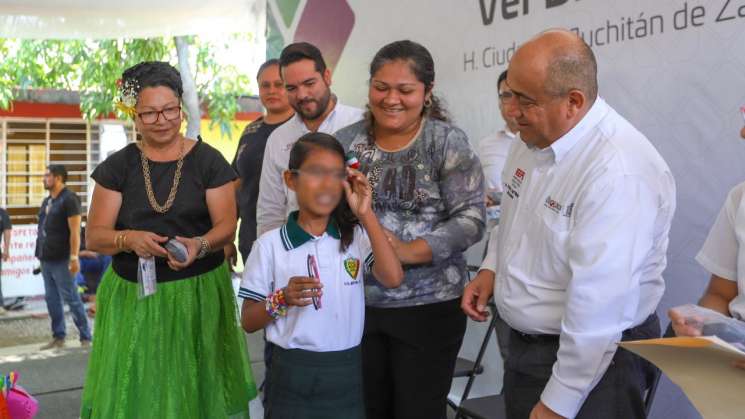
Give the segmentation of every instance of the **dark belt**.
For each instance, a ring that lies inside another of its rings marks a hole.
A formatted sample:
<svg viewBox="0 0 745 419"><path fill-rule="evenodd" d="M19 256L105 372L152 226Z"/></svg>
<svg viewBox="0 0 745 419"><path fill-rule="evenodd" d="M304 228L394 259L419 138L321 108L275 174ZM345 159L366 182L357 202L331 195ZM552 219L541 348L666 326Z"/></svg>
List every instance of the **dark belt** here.
<svg viewBox="0 0 745 419"><path fill-rule="evenodd" d="M653 312L647 319L640 324L631 328L624 330L622 334L622 340L632 340L644 338L653 338L659 336L651 336L647 333L644 333L649 326L655 322L658 322L657 314ZM517 337L527 343L558 343L560 339L560 335L546 334L529 334L511 328L512 335Z"/></svg>
<svg viewBox="0 0 745 419"><path fill-rule="evenodd" d="M560 335L544 334L530 334L524 333L514 329L511 329L512 335L517 337L521 340L527 343L558 343L560 339Z"/></svg>

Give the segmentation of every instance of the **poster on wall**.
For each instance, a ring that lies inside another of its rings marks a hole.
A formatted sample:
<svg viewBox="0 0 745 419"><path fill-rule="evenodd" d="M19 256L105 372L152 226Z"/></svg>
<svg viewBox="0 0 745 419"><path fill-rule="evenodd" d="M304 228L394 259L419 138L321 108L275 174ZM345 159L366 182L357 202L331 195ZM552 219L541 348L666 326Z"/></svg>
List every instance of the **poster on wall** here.
<svg viewBox="0 0 745 419"><path fill-rule="evenodd" d="M39 262L35 257L35 249L37 233L37 225L15 225L11 231L10 257L8 261L3 262L0 277L2 281L2 291L4 298L23 296L44 295L44 285L41 275L34 275L33 270L39 266Z"/></svg>

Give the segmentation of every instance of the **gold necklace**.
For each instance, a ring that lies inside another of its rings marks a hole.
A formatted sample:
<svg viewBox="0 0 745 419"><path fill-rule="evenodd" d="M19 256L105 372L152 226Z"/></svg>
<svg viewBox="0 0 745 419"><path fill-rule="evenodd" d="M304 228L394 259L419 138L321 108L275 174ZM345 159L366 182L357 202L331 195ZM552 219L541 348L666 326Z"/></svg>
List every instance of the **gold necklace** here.
<svg viewBox="0 0 745 419"><path fill-rule="evenodd" d="M169 211L173 204L178 188L180 180L184 156L185 156L184 149L185 142L182 138L181 142L180 155L177 164L173 182L167 199L164 205L158 204L153 189L150 174L149 164L144 152L144 141L140 150L142 167L146 190L149 202L152 208L157 212L163 214Z"/></svg>

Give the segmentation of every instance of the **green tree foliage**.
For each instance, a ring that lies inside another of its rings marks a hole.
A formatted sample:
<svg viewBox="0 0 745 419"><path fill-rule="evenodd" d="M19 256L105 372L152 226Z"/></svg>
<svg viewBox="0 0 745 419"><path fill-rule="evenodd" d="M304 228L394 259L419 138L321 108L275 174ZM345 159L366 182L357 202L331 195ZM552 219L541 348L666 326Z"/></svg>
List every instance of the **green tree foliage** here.
<svg viewBox="0 0 745 419"><path fill-rule="evenodd" d="M167 61L178 67L174 40L170 38L86 40L20 40L0 38L0 107L7 110L19 91L33 89L55 89L79 91L81 113L90 120L118 113L114 105L119 96L117 82L123 70L141 61L152 60ZM218 51L229 48L229 40L220 46L213 42L200 41L199 37L192 36L188 38L190 49L194 51L193 69L199 98L207 107L209 116L213 124L219 124L223 134L229 134L233 117L238 110L237 97L248 94L250 78L231 65L221 64L216 57ZM118 114L122 119L126 116Z"/></svg>

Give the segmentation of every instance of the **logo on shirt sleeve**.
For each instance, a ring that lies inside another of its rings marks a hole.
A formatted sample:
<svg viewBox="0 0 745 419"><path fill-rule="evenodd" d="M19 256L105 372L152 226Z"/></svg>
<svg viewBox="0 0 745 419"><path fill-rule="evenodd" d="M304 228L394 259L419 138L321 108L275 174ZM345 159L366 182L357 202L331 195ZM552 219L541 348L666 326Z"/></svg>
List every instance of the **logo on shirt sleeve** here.
<svg viewBox="0 0 745 419"><path fill-rule="evenodd" d="M350 258L345 259L343 263L344 265L345 271L349 274L352 279L356 279L359 272L360 264L360 260L352 257L348 257Z"/></svg>

